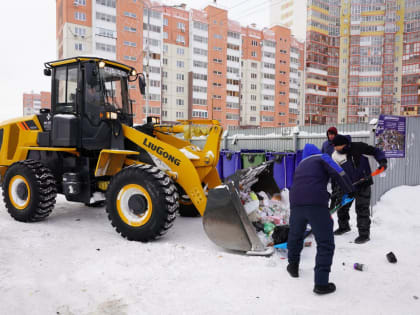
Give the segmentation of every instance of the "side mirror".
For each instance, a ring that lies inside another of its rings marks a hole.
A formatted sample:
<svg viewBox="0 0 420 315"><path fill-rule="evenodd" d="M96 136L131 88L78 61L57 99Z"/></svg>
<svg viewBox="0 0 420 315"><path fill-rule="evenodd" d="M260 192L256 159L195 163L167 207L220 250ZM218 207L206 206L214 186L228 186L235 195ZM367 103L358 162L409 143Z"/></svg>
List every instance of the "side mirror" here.
<svg viewBox="0 0 420 315"><path fill-rule="evenodd" d="M138 78L139 80L139 85L140 93L143 95L145 95L145 90L146 84L144 74L139 74Z"/></svg>
<svg viewBox="0 0 420 315"><path fill-rule="evenodd" d="M46 114L50 113L51 110L48 108L41 108L40 111L41 114Z"/></svg>
<svg viewBox="0 0 420 315"><path fill-rule="evenodd" d="M49 68L45 69L44 70L44 75L47 76L51 76L52 72L51 73L51 69L47 69Z"/></svg>

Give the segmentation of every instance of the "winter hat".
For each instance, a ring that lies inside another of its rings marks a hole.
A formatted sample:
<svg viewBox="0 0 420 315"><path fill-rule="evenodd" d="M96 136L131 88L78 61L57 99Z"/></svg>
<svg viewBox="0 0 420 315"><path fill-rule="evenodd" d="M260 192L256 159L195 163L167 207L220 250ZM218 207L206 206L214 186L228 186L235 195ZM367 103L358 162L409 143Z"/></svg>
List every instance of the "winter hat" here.
<svg viewBox="0 0 420 315"><path fill-rule="evenodd" d="M332 142L334 146L347 145L351 142L349 140L346 136L338 134L338 135L335 136Z"/></svg>
<svg viewBox="0 0 420 315"><path fill-rule="evenodd" d="M337 128L333 126L331 127L327 130L327 136L328 134L329 133L336 135L338 134Z"/></svg>

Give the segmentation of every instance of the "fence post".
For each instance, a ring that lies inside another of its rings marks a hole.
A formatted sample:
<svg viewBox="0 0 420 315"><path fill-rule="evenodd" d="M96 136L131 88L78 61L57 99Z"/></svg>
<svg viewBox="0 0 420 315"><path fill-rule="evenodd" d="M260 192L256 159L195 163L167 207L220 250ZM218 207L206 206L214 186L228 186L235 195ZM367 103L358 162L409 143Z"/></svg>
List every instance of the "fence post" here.
<svg viewBox="0 0 420 315"><path fill-rule="evenodd" d="M299 131L293 131L293 144L294 152L297 152L298 148L298 139Z"/></svg>

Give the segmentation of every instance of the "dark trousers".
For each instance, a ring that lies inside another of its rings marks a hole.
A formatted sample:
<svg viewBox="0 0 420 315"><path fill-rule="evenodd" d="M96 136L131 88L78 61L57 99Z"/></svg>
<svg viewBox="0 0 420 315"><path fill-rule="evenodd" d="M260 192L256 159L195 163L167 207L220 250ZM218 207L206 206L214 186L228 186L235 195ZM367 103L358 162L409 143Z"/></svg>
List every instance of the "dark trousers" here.
<svg viewBox="0 0 420 315"><path fill-rule="evenodd" d="M370 206L371 190L371 186L364 186L359 189L355 192L355 196L357 220L357 227L360 235L365 235L369 236L370 232L370 226L371 222L370 217ZM350 217L349 212L351 206L353 202L352 202L337 210L339 228L345 228L349 227L349 221Z"/></svg>
<svg viewBox="0 0 420 315"><path fill-rule="evenodd" d="M288 257L289 263L299 263L300 259L300 254L303 247L304 238L303 239L307 224L310 223L317 245L316 263L314 268L315 274L315 285L326 285L329 281L329 275L332 263L335 246L334 242L333 227L333 221L327 207L319 206L297 206L291 208L291 214L289 223L290 227L288 238Z"/></svg>
<svg viewBox="0 0 420 315"><path fill-rule="evenodd" d="M331 187L332 191L331 194L330 205L329 206L330 210L334 209L337 204L342 200L340 199L339 198L340 193L339 191L339 187L337 183L332 179L331 182Z"/></svg>

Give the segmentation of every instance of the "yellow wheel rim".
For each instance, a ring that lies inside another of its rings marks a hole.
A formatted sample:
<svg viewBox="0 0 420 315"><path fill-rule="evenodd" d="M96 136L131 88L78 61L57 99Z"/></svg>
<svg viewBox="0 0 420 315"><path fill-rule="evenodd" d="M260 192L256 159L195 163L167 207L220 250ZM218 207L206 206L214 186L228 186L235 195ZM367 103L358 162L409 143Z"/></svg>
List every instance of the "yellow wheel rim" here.
<svg viewBox="0 0 420 315"><path fill-rule="evenodd" d="M141 186L137 184L128 184L123 187L118 194L116 202L117 206L117 210L120 217L126 224L130 226L137 227L144 225L148 222L152 214L153 209L152 202L151 198L148 192ZM135 195L141 195L146 199L147 203L145 211L141 214L135 214L129 206L129 199Z"/></svg>
<svg viewBox="0 0 420 315"><path fill-rule="evenodd" d="M31 191L27 179L20 175L16 175L11 178L8 188L9 198L13 206L17 209L21 210L25 209L28 205L30 201L31 197ZM22 198L18 193L18 187L23 184L26 186L27 194L26 198Z"/></svg>

